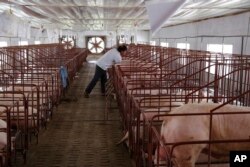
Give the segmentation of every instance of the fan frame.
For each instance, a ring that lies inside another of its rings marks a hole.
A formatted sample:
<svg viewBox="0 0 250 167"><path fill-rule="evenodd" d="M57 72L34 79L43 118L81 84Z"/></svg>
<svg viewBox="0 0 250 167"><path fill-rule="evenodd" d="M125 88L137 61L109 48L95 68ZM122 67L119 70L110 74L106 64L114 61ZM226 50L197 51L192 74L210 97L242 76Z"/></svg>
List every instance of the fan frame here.
<svg viewBox="0 0 250 167"><path fill-rule="evenodd" d="M105 52L106 48L106 36L87 36L86 39L86 48L88 49L89 53L97 55L102 54ZM102 39L104 43L104 47L102 51L99 53L92 53L88 47L89 40L92 38L95 38L98 37Z"/></svg>
<svg viewBox="0 0 250 167"><path fill-rule="evenodd" d="M65 49L71 49L76 47L76 38L73 36L62 35L64 36L60 37L59 36L59 41L60 43L65 45ZM68 39L71 38L71 40Z"/></svg>

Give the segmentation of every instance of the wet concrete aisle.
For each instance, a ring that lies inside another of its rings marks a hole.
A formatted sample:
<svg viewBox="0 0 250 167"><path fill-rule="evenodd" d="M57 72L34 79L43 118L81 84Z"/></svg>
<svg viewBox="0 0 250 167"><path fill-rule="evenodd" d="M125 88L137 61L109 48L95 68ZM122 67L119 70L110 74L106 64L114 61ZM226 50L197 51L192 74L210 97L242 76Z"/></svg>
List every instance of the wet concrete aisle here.
<svg viewBox="0 0 250 167"><path fill-rule="evenodd" d="M39 134L39 141L38 146L32 141L27 157L27 164L23 165L21 160L18 158L17 162L12 165L16 166L37 167L131 167L131 160L129 157L128 150L123 146L116 146L115 144L122 136L118 110L114 109L110 112L108 121L104 121L105 97L101 96L99 83L92 92L91 97L87 99L83 97L83 91L86 86L93 75L95 66L94 64L84 63L82 68L79 72L79 78L75 79L65 97L71 99L77 98L77 101L62 101L58 107L54 112L53 118L48 125L47 130L42 130Z"/></svg>

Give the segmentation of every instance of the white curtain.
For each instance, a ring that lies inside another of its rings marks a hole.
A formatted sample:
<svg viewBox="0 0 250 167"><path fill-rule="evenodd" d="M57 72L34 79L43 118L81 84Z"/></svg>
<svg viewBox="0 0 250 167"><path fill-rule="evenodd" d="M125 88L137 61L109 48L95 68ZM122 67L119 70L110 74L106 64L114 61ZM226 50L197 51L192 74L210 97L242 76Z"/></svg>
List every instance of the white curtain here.
<svg viewBox="0 0 250 167"><path fill-rule="evenodd" d="M11 37L16 37L18 33L17 31L18 29L19 21L18 17L14 16L16 15L11 14L9 10L7 11L6 11L0 14L0 18L1 22L0 27L0 36Z"/></svg>
<svg viewBox="0 0 250 167"><path fill-rule="evenodd" d="M175 11L177 11L186 0L157 0L153 1L150 1L146 3L146 7L149 18L150 25L152 34L154 36L155 34L161 27L169 18Z"/></svg>

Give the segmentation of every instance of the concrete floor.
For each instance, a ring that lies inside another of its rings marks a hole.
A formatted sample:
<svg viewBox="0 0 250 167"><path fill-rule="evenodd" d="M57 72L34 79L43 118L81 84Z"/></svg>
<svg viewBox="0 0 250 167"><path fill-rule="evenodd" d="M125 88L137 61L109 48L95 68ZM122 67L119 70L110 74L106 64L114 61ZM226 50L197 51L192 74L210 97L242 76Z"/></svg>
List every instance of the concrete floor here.
<svg viewBox="0 0 250 167"><path fill-rule="evenodd" d="M132 166L131 160L129 156L128 151L123 145L118 146L114 145L118 142L122 135L121 124L119 117L119 113L117 109L113 109L109 114L109 120L104 121L105 97L101 96L99 82L88 99L83 97L83 91L93 75L95 67L95 64L88 63L84 63L82 68L79 72L79 77L72 82L69 90L67 91L66 98L71 99L77 98L77 101L62 101L58 107L54 112L53 119L49 122L46 130L42 130L39 134L39 143L32 142L28 151L26 166L24 165L22 160L19 156L12 166L25 167L128 167ZM94 60L98 58L97 56L89 56L87 60Z"/></svg>

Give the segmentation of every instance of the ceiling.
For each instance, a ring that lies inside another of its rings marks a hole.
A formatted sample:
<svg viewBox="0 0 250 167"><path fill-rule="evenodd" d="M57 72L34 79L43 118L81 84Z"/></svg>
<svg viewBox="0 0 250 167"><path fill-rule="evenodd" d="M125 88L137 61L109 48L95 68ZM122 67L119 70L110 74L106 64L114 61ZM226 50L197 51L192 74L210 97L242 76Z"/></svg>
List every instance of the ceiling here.
<svg viewBox="0 0 250 167"><path fill-rule="evenodd" d="M63 29L70 29L78 31L87 30L106 30L129 29L135 28L138 29L149 30L150 28L146 6L145 4L150 1L156 1L154 0L0 0L0 12L6 11L11 9L11 13L23 19L30 20L32 26L52 26ZM232 14L248 11L250 11L250 0L186 0L183 6L176 11L174 13L164 24L163 26L175 25L200 20ZM165 0L169 2L174 0Z"/></svg>

